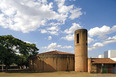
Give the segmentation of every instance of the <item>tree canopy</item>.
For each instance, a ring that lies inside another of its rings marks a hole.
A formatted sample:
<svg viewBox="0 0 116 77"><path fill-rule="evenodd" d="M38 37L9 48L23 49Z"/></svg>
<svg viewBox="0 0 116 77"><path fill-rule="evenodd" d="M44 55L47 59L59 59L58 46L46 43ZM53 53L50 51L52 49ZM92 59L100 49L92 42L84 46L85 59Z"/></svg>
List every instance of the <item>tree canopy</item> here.
<svg viewBox="0 0 116 77"><path fill-rule="evenodd" d="M13 63L15 63L19 65L24 65L28 66L28 61L30 60L28 60L30 56L35 55L39 54L38 53L38 49L39 50L36 46L37 45L33 44L27 43L21 40L16 38L11 35L3 35L5 36L0 36L0 63L2 63L6 65L7 66L8 66Z"/></svg>

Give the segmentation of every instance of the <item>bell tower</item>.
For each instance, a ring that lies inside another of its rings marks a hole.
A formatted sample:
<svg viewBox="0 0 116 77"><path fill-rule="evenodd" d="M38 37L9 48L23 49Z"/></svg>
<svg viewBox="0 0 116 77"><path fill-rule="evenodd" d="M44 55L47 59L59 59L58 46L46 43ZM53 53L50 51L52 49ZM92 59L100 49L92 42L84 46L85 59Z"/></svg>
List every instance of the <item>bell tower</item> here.
<svg viewBox="0 0 116 77"><path fill-rule="evenodd" d="M87 43L87 30L85 29L78 29L80 30L76 30L74 36L75 34L75 71L78 72L87 72L88 68L88 56Z"/></svg>

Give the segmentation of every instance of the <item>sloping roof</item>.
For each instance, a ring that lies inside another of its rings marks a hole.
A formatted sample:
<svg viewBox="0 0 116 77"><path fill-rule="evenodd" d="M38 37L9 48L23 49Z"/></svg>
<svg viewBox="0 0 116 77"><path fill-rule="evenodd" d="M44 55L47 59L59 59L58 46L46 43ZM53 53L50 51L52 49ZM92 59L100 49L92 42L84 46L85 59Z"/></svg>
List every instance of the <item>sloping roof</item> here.
<svg viewBox="0 0 116 77"><path fill-rule="evenodd" d="M108 64L116 64L116 61L111 60L113 59L107 58L92 58L92 61L91 59L92 63L97 64L103 64L101 63Z"/></svg>
<svg viewBox="0 0 116 77"><path fill-rule="evenodd" d="M46 52L44 53L39 53L42 54L64 54L69 55L73 55L75 54L64 52L63 52L55 50L55 51Z"/></svg>

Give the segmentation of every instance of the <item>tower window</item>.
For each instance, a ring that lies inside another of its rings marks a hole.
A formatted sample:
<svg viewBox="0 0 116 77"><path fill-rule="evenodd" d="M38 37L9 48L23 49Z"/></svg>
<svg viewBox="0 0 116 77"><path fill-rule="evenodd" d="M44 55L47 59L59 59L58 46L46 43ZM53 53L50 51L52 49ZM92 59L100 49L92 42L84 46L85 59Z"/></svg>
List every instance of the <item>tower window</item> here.
<svg viewBox="0 0 116 77"><path fill-rule="evenodd" d="M77 34L77 43L79 43L79 34Z"/></svg>

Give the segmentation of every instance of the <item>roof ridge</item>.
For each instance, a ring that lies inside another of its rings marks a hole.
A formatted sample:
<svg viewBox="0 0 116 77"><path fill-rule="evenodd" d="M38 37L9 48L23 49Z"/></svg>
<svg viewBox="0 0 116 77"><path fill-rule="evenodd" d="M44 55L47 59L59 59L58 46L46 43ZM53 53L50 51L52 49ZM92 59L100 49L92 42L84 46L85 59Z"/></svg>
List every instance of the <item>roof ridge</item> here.
<svg viewBox="0 0 116 77"><path fill-rule="evenodd" d="M69 53L60 51L54 50L56 51L50 51L42 53L39 54L72 54L74 53Z"/></svg>
<svg viewBox="0 0 116 77"><path fill-rule="evenodd" d="M113 60L109 58L94 58L92 59L93 63L110 63L108 64L116 63L116 61Z"/></svg>

